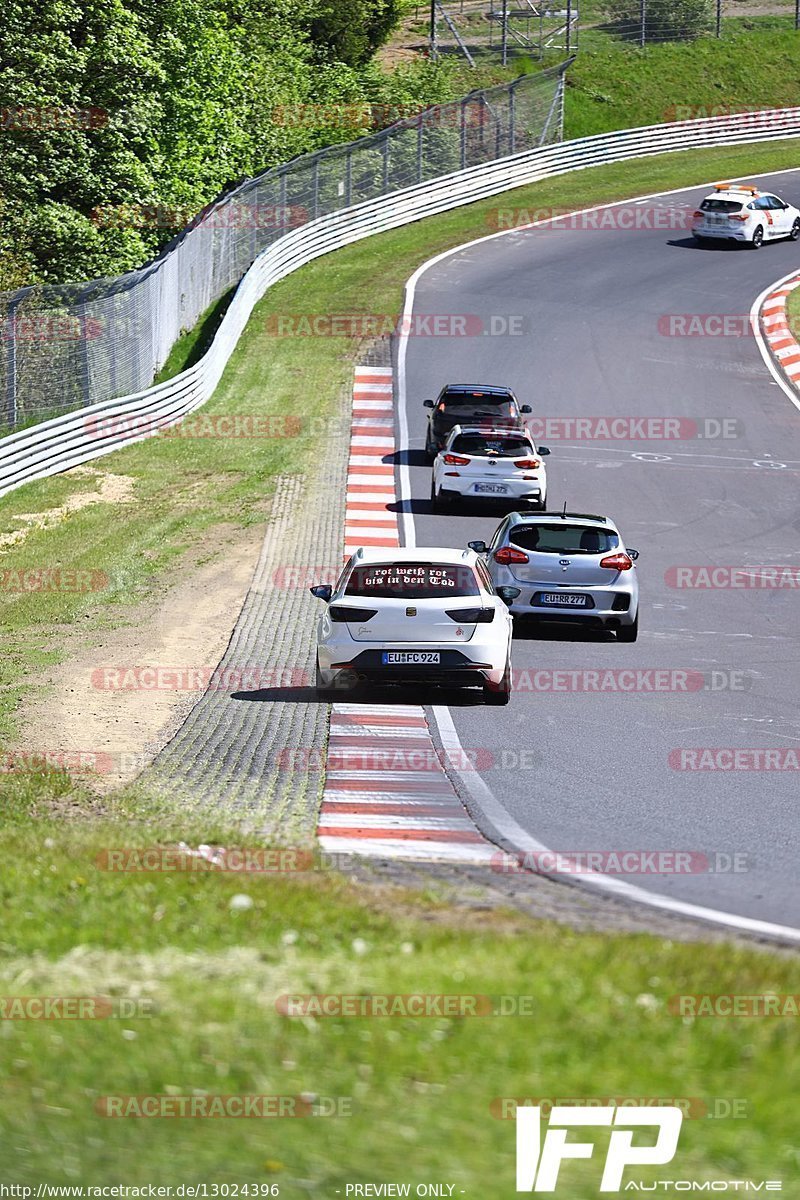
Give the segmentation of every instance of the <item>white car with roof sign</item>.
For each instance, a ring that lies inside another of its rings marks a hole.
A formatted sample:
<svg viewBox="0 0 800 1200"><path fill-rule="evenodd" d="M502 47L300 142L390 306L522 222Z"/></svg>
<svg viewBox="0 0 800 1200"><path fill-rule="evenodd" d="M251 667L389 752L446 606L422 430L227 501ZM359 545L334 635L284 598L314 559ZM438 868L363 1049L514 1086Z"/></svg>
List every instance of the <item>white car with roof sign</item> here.
<svg viewBox="0 0 800 1200"><path fill-rule="evenodd" d="M487 429L476 426L456 425L447 437L444 448L434 459L430 499L435 510L458 499L510 501L516 505L522 502L541 509L545 509L547 490L546 470L542 459L551 453L547 447L537 447L527 430Z"/></svg>
<svg viewBox="0 0 800 1200"><path fill-rule="evenodd" d="M359 548L349 560L335 586L317 585L309 590L326 605L318 623L316 685L319 698L333 699L362 681L385 684L424 684L482 688L486 704L507 704L511 693L511 646L513 623L508 606L520 592L515 586L496 588L487 567L473 551L448 548L416 547L395 549Z"/></svg>
<svg viewBox="0 0 800 1200"><path fill-rule="evenodd" d="M745 243L756 249L765 241L787 238L795 242L800 236L800 211L770 192L763 192L754 184L725 183L716 184L714 192L703 200L692 217L692 234L699 244L716 240L731 240Z"/></svg>

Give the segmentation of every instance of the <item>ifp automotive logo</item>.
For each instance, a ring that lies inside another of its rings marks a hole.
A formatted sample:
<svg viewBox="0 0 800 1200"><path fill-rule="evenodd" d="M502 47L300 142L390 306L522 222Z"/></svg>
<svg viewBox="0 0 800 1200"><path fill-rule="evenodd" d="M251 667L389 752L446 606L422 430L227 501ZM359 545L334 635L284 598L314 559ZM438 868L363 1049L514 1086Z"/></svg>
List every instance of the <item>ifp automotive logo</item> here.
<svg viewBox="0 0 800 1200"><path fill-rule="evenodd" d="M671 1106L655 1109L617 1108L613 1106L593 1107L555 1106L550 1110L549 1125L542 1142L541 1129L541 1109L537 1107L518 1107L516 1112L517 1132L517 1192L551 1193L555 1191L562 1161L568 1159L590 1159L595 1151L591 1141L567 1142L567 1129L573 1126L616 1126L611 1133L599 1192L620 1192L626 1166L661 1165L671 1162L677 1150L683 1115L679 1107ZM654 1145L633 1146L633 1130L643 1126L655 1126L659 1131Z"/></svg>
<svg viewBox="0 0 800 1200"><path fill-rule="evenodd" d="M570 1127L612 1127L598 1189L599 1193L654 1192L669 1195L679 1192L782 1192L782 1180L716 1179L662 1179L655 1182L645 1182L625 1175L627 1168L669 1164L676 1155L684 1113L678 1105L641 1106L589 1105L554 1105L550 1108L548 1127L542 1139L542 1107L521 1104L516 1107L517 1141L516 1193L555 1193L564 1160L584 1160L593 1158L595 1146L592 1140L567 1141ZM649 1136L644 1145L634 1145L635 1131L655 1126L655 1141ZM566 1187L575 1186L566 1169L562 1181Z"/></svg>

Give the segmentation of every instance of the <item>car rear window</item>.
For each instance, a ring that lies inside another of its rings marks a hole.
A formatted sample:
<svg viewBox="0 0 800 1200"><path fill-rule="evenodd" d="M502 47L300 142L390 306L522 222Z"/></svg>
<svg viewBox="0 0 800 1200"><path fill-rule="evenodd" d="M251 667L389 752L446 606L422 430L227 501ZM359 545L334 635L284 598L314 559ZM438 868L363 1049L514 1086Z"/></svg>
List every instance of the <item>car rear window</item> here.
<svg viewBox="0 0 800 1200"><path fill-rule="evenodd" d="M704 199L700 206L701 210L706 211L731 213L739 211L742 207L742 202L714 198Z"/></svg>
<svg viewBox="0 0 800 1200"><path fill-rule="evenodd" d="M526 439L519 437L504 437L500 438L476 434L464 434L455 439L451 448L454 452L469 455L493 457L512 457L524 454L528 455L532 453L531 446Z"/></svg>
<svg viewBox="0 0 800 1200"><path fill-rule="evenodd" d="M452 407L479 408L483 409L511 404L512 400L508 394L501 394L483 393L479 391L447 392L441 398L440 402L448 408Z"/></svg>
<svg viewBox="0 0 800 1200"><path fill-rule="evenodd" d="M454 597L475 596L480 594L479 583L472 567L451 564L437 564L422 562L407 562L399 564L371 564L354 568L346 588L345 596L384 598L430 599L441 596Z"/></svg>
<svg viewBox="0 0 800 1200"><path fill-rule="evenodd" d="M514 527L510 532L510 540L514 545L526 550L542 553L569 553L570 555L607 553L619 546L619 539L616 533L596 527L552 523L554 524L535 524Z"/></svg>

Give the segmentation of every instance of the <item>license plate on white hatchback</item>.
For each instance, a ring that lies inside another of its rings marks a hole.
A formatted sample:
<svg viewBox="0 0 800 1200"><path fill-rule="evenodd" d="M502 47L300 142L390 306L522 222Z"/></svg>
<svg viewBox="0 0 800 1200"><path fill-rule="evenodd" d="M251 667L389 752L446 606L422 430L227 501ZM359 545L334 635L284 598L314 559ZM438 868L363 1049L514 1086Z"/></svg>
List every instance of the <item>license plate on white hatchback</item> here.
<svg viewBox="0 0 800 1200"><path fill-rule="evenodd" d="M441 652L397 651L382 652L382 665L439 665L441 660Z"/></svg>
<svg viewBox="0 0 800 1200"><path fill-rule="evenodd" d="M474 486L475 493L479 494L508 495L508 489L505 484L483 483L476 483Z"/></svg>
<svg viewBox="0 0 800 1200"><path fill-rule="evenodd" d="M567 594L541 593L537 598L538 603L544 605L574 607L587 607L589 599L586 595L580 594Z"/></svg>

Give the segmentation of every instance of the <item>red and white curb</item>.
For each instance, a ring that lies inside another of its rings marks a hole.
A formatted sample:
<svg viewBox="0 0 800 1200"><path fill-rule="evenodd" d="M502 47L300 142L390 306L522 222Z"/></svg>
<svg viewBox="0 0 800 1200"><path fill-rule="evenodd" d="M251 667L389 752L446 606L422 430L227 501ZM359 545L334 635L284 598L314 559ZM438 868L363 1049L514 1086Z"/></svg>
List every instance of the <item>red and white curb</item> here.
<svg viewBox="0 0 800 1200"><path fill-rule="evenodd" d="M442 755L435 747L422 706L413 705L333 703L325 785L317 834L324 851L377 857L487 864L498 851L476 829L442 764ZM395 502L393 373L391 369L361 367L356 370L345 520L345 557L361 546L396 548L400 544L397 515L387 507Z"/></svg>
<svg viewBox="0 0 800 1200"><path fill-rule="evenodd" d="M761 306L760 314L765 340L775 360L793 385L800 387L800 347L790 328L787 318L786 309L787 298L792 291L800 285L800 273L796 278L785 281L768 295Z"/></svg>
<svg viewBox="0 0 800 1200"><path fill-rule="evenodd" d="M345 556L349 556L358 547L399 547L397 515L386 507L395 501L394 468L391 458L395 450L392 369L359 367L356 371L353 400L352 426L347 488L345 526Z"/></svg>

